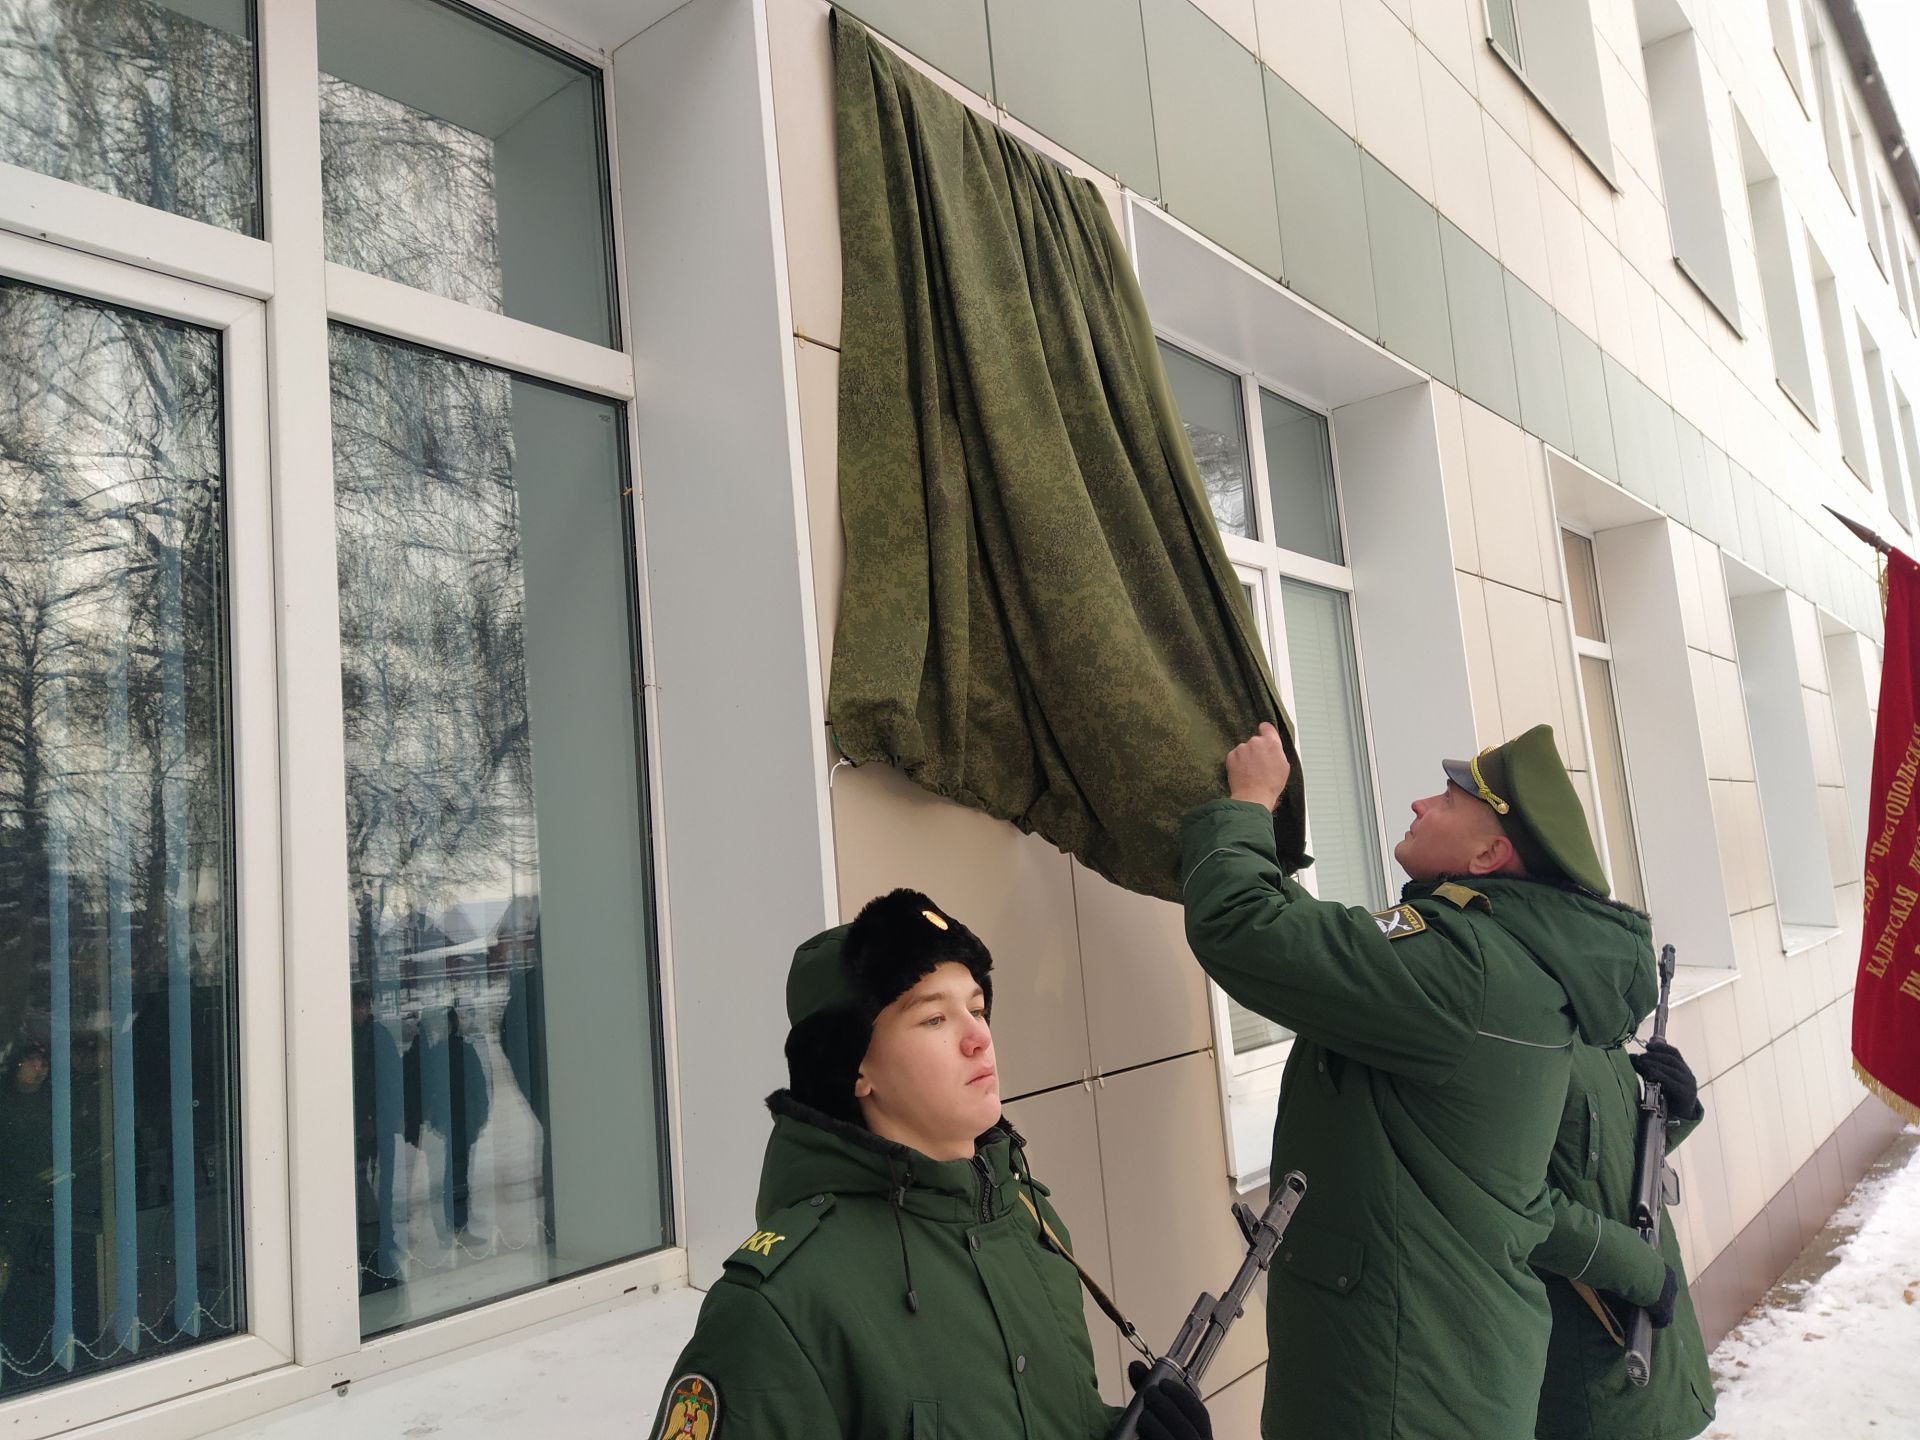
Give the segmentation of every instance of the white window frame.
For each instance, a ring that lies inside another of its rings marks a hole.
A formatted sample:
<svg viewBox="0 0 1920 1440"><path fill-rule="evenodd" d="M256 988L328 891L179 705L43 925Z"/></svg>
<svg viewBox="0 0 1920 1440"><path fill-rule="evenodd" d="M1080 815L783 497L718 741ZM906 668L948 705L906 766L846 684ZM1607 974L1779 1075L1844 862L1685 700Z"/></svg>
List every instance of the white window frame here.
<svg viewBox="0 0 1920 1440"><path fill-rule="evenodd" d="M1282 704L1290 716L1296 712L1284 621L1281 581L1291 579L1354 596L1352 568L1282 548L1270 538L1256 540L1219 531L1240 581L1254 587L1256 624ZM1159 339L1233 376L1239 386L1242 420L1246 433L1256 533L1271 538L1275 532L1259 393L1264 390L1325 418L1334 482L1334 499L1344 552L1350 544L1335 425L1322 409L1300 393L1237 361L1172 330L1158 328ZM1230 1122L1236 1106L1267 1102L1278 1095L1281 1074L1293 1048L1293 1035L1243 1055L1234 1050L1228 996L1209 981L1209 1001L1226 1109ZM1380 792L1365 667L1358 663L1363 644L1357 606L1350 604L1362 729L1367 739L1369 762L1367 778L1375 813L1375 858L1384 892L1394 892L1387 863L1387 838ZM1266 1182L1266 1171L1241 1168L1240 1183L1245 1190ZM1311 867L1296 877L1304 889L1317 896L1317 876ZM1310 820L1306 847L1312 851Z"/></svg>
<svg viewBox="0 0 1920 1440"><path fill-rule="evenodd" d="M325 261L319 126L317 0L256 0L264 238L255 238L0 162L0 272L27 282L181 319L222 332L229 506L231 684L239 918L240 1165L248 1306L245 1333L71 1382L0 1397L0 1429L28 1440L227 1387L210 1427L646 1289L678 1288L687 1282L686 1213L668 922L660 745L640 510L633 517L649 811L658 1002L664 1053L660 1118L671 1177L673 1245L363 1342L360 1332L352 1168L349 996L343 946L348 927L342 710L327 327L337 321L623 404L629 488L640 493L640 456L610 60L497 0L461 2L600 72L619 347L601 346Z"/></svg>
<svg viewBox="0 0 1920 1440"><path fill-rule="evenodd" d="M1643 864L1639 858L1644 852L1632 773L1632 760L1621 703L1611 640L1594 640L1579 634L1574 618L1573 591L1563 543L1559 553L1561 595L1567 597L1564 618L1574 656L1574 684L1580 707L1579 722L1588 760L1587 772L1595 819L1595 840L1608 878L1617 876L1605 825L1605 800L1599 783L1584 675L1578 661L1583 657L1599 660L1608 667L1615 729L1620 751L1622 779L1628 798L1627 826L1632 834L1636 851L1637 887L1643 898L1647 890ZM1581 537L1594 553L1594 593L1602 631L1609 635L1605 586L1600 573L1595 531L1564 519L1557 519L1558 530Z"/></svg>

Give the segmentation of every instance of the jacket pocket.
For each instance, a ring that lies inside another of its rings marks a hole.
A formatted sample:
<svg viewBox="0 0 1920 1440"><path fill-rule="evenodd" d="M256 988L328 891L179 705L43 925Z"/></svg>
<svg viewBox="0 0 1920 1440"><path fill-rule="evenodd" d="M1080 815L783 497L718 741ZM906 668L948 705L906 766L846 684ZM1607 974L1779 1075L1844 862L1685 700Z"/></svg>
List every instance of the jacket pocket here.
<svg viewBox="0 0 1920 1440"><path fill-rule="evenodd" d="M1360 1284L1365 1266L1365 1246L1359 1241L1326 1229L1305 1224L1296 1218L1290 1223L1274 1268L1338 1294L1351 1294Z"/></svg>
<svg viewBox="0 0 1920 1440"><path fill-rule="evenodd" d="M939 1404L934 1401L917 1400L912 1402L910 1440L939 1440Z"/></svg>

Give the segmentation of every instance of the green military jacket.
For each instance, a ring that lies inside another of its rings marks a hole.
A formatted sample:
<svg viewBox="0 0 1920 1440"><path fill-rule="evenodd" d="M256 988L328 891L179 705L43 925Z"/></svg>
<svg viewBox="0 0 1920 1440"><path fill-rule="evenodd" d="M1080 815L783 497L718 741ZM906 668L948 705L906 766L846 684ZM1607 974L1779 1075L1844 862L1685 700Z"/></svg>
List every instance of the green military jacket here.
<svg viewBox="0 0 1920 1440"><path fill-rule="evenodd" d="M1575 1035L1612 1045L1651 1007L1656 987L1645 918L1571 891L1513 878L1406 887L1401 906L1380 916L1315 899L1279 871L1269 817L1259 806L1223 799L1197 809L1183 823L1186 937L1207 973L1238 1002L1299 1032L1281 1084L1272 1170L1303 1170L1310 1186L1272 1270L1268 1296L1269 1357L1262 1434L1274 1440L1519 1440L1532 1434L1551 1321L1546 1289L1527 1259L1554 1228L1545 1178L1567 1089Z"/></svg>
<svg viewBox="0 0 1920 1440"><path fill-rule="evenodd" d="M756 1232L731 1256L705 1300L648 1436L723 1440L1099 1440L1119 1415L1101 1399L1075 1270L1044 1242L1029 1199L1065 1247L1071 1242L1042 1185L1026 1176L1015 1133L1004 1123L982 1138L972 1161L940 1162L823 1115L780 1091L768 1101L776 1118L763 1165Z"/></svg>
<svg viewBox="0 0 1920 1440"><path fill-rule="evenodd" d="M1554 1233L1534 1252L1533 1263L1545 1276L1554 1321L1535 1429L1538 1440L1685 1440L1703 1430L1715 1414L1711 1375L1671 1220L1663 1227L1658 1257L1628 1225L1637 1159L1640 1083L1625 1050L1578 1043L1573 1050L1572 1075L1549 1170L1555 1213ZM1627 1380L1623 1351L1569 1281L1573 1279L1641 1305L1658 1298L1667 1265L1680 1277L1674 1322L1654 1335L1649 1385L1636 1387ZM1696 1104L1696 1113L1669 1124L1668 1147L1676 1147L1705 1116Z"/></svg>

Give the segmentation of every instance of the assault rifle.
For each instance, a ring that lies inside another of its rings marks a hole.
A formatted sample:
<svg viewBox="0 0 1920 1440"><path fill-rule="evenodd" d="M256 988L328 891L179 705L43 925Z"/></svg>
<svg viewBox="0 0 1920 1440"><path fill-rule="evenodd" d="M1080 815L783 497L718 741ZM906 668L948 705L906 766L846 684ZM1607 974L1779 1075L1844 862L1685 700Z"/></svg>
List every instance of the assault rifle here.
<svg viewBox="0 0 1920 1440"><path fill-rule="evenodd" d="M1294 1212L1306 1190L1306 1181L1298 1170L1285 1174L1275 1197L1258 1218L1245 1203L1234 1203L1233 1215L1247 1242L1247 1255L1221 1298L1204 1291L1197 1299L1171 1348L1152 1365L1108 1440L1136 1440L1146 1391L1165 1379L1181 1383L1198 1395L1201 1381L1232 1324L1243 1314L1245 1298L1260 1275L1269 1268Z"/></svg>
<svg viewBox="0 0 1920 1440"><path fill-rule="evenodd" d="M1678 1176L1666 1164L1668 1117L1666 1099L1661 1084L1649 1080L1643 1084L1637 1143L1636 1177L1629 1222L1658 1254L1664 1207L1680 1203ZM1638 1387L1648 1385L1651 1376L1652 1319L1644 1307L1636 1307L1627 1325L1626 1364L1629 1380ZM1674 946L1665 944L1658 959L1659 997L1650 1042L1665 1042L1671 987L1676 963Z"/></svg>

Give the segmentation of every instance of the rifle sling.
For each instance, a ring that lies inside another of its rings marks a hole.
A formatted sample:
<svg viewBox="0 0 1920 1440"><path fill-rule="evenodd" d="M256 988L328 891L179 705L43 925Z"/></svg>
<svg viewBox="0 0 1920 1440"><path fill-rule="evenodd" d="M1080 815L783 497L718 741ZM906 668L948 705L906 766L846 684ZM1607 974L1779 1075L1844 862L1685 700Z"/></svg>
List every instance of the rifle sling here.
<svg viewBox="0 0 1920 1440"><path fill-rule="evenodd" d="M1037 1223L1046 1245L1067 1260L1074 1269L1081 1283L1101 1311L1121 1332L1124 1338L1144 1356L1149 1366L1156 1362L1156 1357L1140 1336L1136 1327L1065 1245L1040 1213L1028 1194L1021 1190L1019 1197Z"/></svg>
<svg viewBox="0 0 1920 1440"><path fill-rule="evenodd" d="M1593 1288L1582 1281L1576 1280L1569 1282L1593 1312L1614 1342L1623 1348L1627 1345L1626 1336L1604 1303Z"/></svg>

